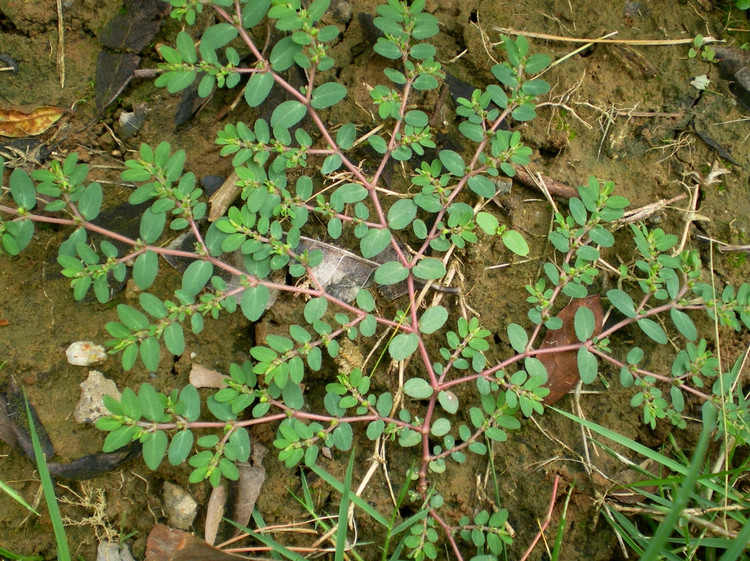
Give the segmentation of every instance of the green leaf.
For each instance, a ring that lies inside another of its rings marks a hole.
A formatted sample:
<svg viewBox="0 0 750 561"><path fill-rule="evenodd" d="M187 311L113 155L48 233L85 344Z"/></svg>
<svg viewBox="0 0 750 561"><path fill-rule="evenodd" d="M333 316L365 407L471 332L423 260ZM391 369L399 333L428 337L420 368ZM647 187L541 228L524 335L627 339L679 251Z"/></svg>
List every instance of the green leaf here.
<svg viewBox="0 0 750 561"><path fill-rule="evenodd" d="M274 110L271 117L271 128L281 127L287 129L297 124L305 115L307 111L306 107L300 102L296 100L288 100L278 105Z"/></svg>
<svg viewBox="0 0 750 561"><path fill-rule="evenodd" d="M451 424L449 420L444 418L439 418L435 420L430 429L430 433L434 436L439 438L449 433L451 428Z"/></svg>
<svg viewBox="0 0 750 561"><path fill-rule="evenodd" d="M352 147L356 138L356 128L354 124L348 123L339 128L336 135L336 142L341 150L347 150Z"/></svg>
<svg viewBox="0 0 750 561"><path fill-rule="evenodd" d="M514 350L520 353L524 351L528 342L528 335L525 329L519 325L512 323L507 326L507 331L510 343Z"/></svg>
<svg viewBox="0 0 750 561"><path fill-rule="evenodd" d="M181 464L186 460L192 449L193 441L194 440L193 433L189 430L186 429L179 432L173 436L168 449L168 460L171 465L176 466Z"/></svg>
<svg viewBox="0 0 750 561"><path fill-rule="evenodd" d="M468 184L472 191L481 196L490 199L496 195L496 185L489 179L482 175L475 175L468 180Z"/></svg>
<svg viewBox="0 0 750 561"><path fill-rule="evenodd" d="M389 209L387 217L389 226L393 229L398 230L405 228L416 218L417 211L417 207L411 199L399 199Z"/></svg>
<svg viewBox="0 0 750 561"><path fill-rule="evenodd" d="M246 289L242 296L240 306L244 316L251 321L257 321L265 311L270 295L268 288L264 285L258 285L254 287L250 287Z"/></svg>
<svg viewBox="0 0 750 561"><path fill-rule="evenodd" d="M141 218L140 227L140 236L145 243L154 243L161 235L166 223L166 213L162 212L156 213L151 208L147 208L144 212Z"/></svg>
<svg viewBox="0 0 750 561"><path fill-rule="evenodd" d="M305 306L304 313L305 320L310 324L312 324L323 317L327 309L328 301L322 297L310 299Z"/></svg>
<svg viewBox="0 0 750 561"><path fill-rule="evenodd" d="M166 82L166 88L169 93L176 93L187 88L192 84L196 77L196 72L189 70L184 71L174 72L169 72L161 76ZM156 85L163 85L163 82L161 82L157 79Z"/></svg>
<svg viewBox="0 0 750 561"><path fill-rule="evenodd" d="M467 121L463 121L459 123L459 131L468 139L478 143L484 139L484 132L481 126L477 124ZM473 191L475 189L472 187ZM471 188L471 182L470 185Z"/></svg>
<svg viewBox="0 0 750 561"><path fill-rule="evenodd" d="M574 282L566 284L563 288L563 293L571 298L585 298L588 293L585 285Z"/></svg>
<svg viewBox="0 0 750 561"><path fill-rule="evenodd" d="M188 63L195 63L197 59L197 55L193 41L190 35L184 31L180 31L177 35L175 41L177 50L182 58L182 60Z"/></svg>
<svg viewBox="0 0 750 561"><path fill-rule="evenodd" d="M125 388L122 393L120 403L124 415L133 420L139 420L141 417L140 401L134 391L130 388Z"/></svg>
<svg viewBox="0 0 750 561"><path fill-rule="evenodd" d="M176 323L170 323L165 329L163 333L163 339L166 347L169 352L174 355L179 356L183 354L185 347L184 334L181 324L174 322Z"/></svg>
<svg viewBox="0 0 750 561"><path fill-rule="evenodd" d="M576 223L583 226L586 222L588 217L587 215L587 211L582 201L578 197L574 197L569 200L569 210Z"/></svg>
<svg viewBox="0 0 750 561"><path fill-rule="evenodd" d="M205 286L213 274L213 264L208 261L200 260L196 260L189 265L183 274L182 283L182 291L192 297L196 296Z"/></svg>
<svg viewBox="0 0 750 561"><path fill-rule="evenodd" d="M366 435L369 440L375 440L381 436L384 430L385 426L385 422L381 420L377 420L369 423L366 430Z"/></svg>
<svg viewBox="0 0 750 561"><path fill-rule="evenodd" d="M385 154L387 150L387 144L385 140L381 137L377 135L373 135L368 138L368 142L374 150L380 154Z"/></svg>
<svg viewBox="0 0 750 561"><path fill-rule="evenodd" d="M234 456L233 461L243 462L247 462L249 458L251 449L251 444L248 432L244 427L240 427L231 434L229 441L229 445L233 448Z"/></svg>
<svg viewBox="0 0 750 561"><path fill-rule="evenodd" d="M379 254L390 244L392 237L390 230L383 228L371 228L367 233L360 241L360 247L363 257L369 259Z"/></svg>
<svg viewBox="0 0 750 561"><path fill-rule="evenodd" d="M332 434L333 445L339 450L346 451L351 448L353 437L352 425L348 423L342 423L335 428Z"/></svg>
<svg viewBox="0 0 750 561"><path fill-rule="evenodd" d="M431 397L434 391L431 385L425 380L421 378L411 378L404 383L404 393L409 396L415 399L427 399Z"/></svg>
<svg viewBox="0 0 750 561"><path fill-rule="evenodd" d="M400 446L404 448L414 446L420 443L422 440L421 434L413 430L407 428L400 431L398 441Z"/></svg>
<svg viewBox="0 0 750 561"><path fill-rule="evenodd" d="M459 404L459 400L457 396L451 391L441 390L438 395L438 400L443 409L447 412L451 414L455 414L458 410Z"/></svg>
<svg viewBox="0 0 750 561"><path fill-rule="evenodd" d="M670 315L673 322L680 333L689 340L692 341L696 340L697 336L697 330L689 315L675 308L670 309Z"/></svg>
<svg viewBox="0 0 750 561"><path fill-rule="evenodd" d="M200 397L196 388L192 385L188 384L181 389L179 396L179 409L178 413L185 417L190 422L197 420L200 414Z"/></svg>
<svg viewBox="0 0 750 561"><path fill-rule="evenodd" d="M158 368L160 357L160 347L158 341L155 337L151 336L143 340L140 345L139 352L142 361L148 370L152 372L156 371Z"/></svg>
<svg viewBox="0 0 750 561"><path fill-rule="evenodd" d="M606 295L612 305L619 311L628 318L632 318L636 316L635 307L633 300L626 292L618 289L614 289L607 291Z"/></svg>
<svg viewBox="0 0 750 561"><path fill-rule="evenodd" d="M36 193L32 179L25 171L20 168L15 168L11 174L9 179L9 183L11 194L15 202L20 208L29 209L33 209L36 204Z"/></svg>
<svg viewBox="0 0 750 561"><path fill-rule="evenodd" d="M216 49L225 45L237 37L238 31L235 26L229 23L223 22L211 26L205 31L201 37L201 42L209 45L211 49Z"/></svg>
<svg viewBox="0 0 750 561"><path fill-rule="evenodd" d="M526 81L522 84L522 88L523 93L531 96L535 96L542 95L546 93L550 90L550 86L545 80L539 79L534 79Z"/></svg>
<svg viewBox="0 0 750 561"><path fill-rule="evenodd" d="M502 241L507 248L514 253L520 256L528 256L530 249L526 241L520 233L515 230L506 230L502 235Z"/></svg>
<svg viewBox="0 0 750 561"><path fill-rule="evenodd" d="M288 69L294 64L296 55L302 51L302 46L295 43L291 36L287 36L278 41L274 46L271 52L270 58L270 62L273 69L278 72L282 72Z"/></svg>
<svg viewBox="0 0 750 561"><path fill-rule="evenodd" d="M409 270L399 262L395 261L390 261L381 265L376 269L374 277L375 278L375 282L381 285L391 285L402 281L408 277Z"/></svg>
<svg viewBox="0 0 750 561"><path fill-rule="evenodd" d="M534 54L527 59L524 69L526 73L531 74L536 74L540 72L545 68L551 63L551 59L548 55L544 54Z"/></svg>
<svg viewBox="0 0 750 561"><path fill-rule="evenodd" d="M598 372L598 362L596 356L585 347L581 347L578 352L577 359L578 367L581 379L584 383L588 384L592 383L596 380Z"/></svg>
<svg viewBox="0 0 750 561"><path fill-rule="evenodd" d="M441 150L439 154L439 159L448 172L459 177L463 177L465 173L465 164L462 157L456 152L452 150Z"/></svg>
<svg viewBox="0 0 750 561"><path fill-rule="evenodd" d="M419 342L418 336L414 333L400 333L394 337L389 346L389 353L394 360L405 360L414 353L418 346Z"/></svg>
<svg viewBox="0 0 750 561"><path fill-rule="evenodd" d="M130 306L122 304L118 304L117 309L118 317L126 327L133 331L135 331L147 328L149 324L148 318L140 311Z"/></svg>
<svg viewBox="0 0 750 561"><path fill-rule="evenodd" d="M251 107L257 107L263 103L267 98L273 86L274 82L273 75L269 72L257 72L252 74L245 88L244 95L247 104Z"/></svg>
<svg viewBox="0 0 750 561"><path fill-rule="evenodd" d="M90 183L85 189L78 202L78 208L85 219L90 221L96 218L100 212L102 200L102 189L100 183Z"/></svg>
<svg viewBox="0 0 750 561"><path fill-rule="evenodd" d="M121 363L124 370L129 370L133 367L138 356L138 347L135 343L126 348L122 353L121 358Z"/></svg>
<svg viewBox="0 0 750 561"><path fill-rule="evenodd" d="M530 103L524 103L513 110L511 114L514 119L521 122L529 121L535 118L536 114L534 105Z"/></svg>
<svg viewBox="0 0 750 561"><path fill-rule="evenodd" d="M156 470L160 464L167 450L168 440L166 435L162 430L158 430L148 434L142 439L143 443L142 452L145 464L152 470Z"/></svg>
<svg viewBox="0 0 750 561"><path fill-rule="evenodd" d="M589 232L589 236L593 242L603 247L611 247L614 245L615 241L613 234L601 226L598 226Z"/></svg>
<svg viewBox="0 0 750 561"><path fill-rule="evenodd" d="M476 222L482 229L485 233L492 236L496 234L499 222L495 216L489 213L485 212L479 212L476 216Z"/></svg>
<svg viewBox="0 0 750 561"><path fill-rule="evenodd" d="M314 89L310 103L313 108L318 109L323 109L334 105L343 99L347 93L346 87L337 82L328 82L322 84Z"/></svg>
<svg viewBox="0 0 750 561"><path fill-rule="evenodd" d="M435 280L443 277L446 273L445 266L441 260L433 258L424 258L417 263L412 270L413 274L418 278L425 280Z"/></svg>
<svg viewBox="0 0 750 561"><path fill-rule="evenodd" d="M345 183L336 189L331 196L331 205L338 211L343 210L345 204L354 203L361 201L367 197L368 192L363 186L355 183Z"/></svg>
<svg viewBox="0 0 750 561"><path fill-rule="evenodd" d="M449 313L443 306L430 306L422 315L419 320L419 328L420 332L427 334L433 333L442 327L447 320Z"/></svg>
<svg viewBox="0 0 750 561"><path fill-rule="evenodd" d="M157 297L150 293L142 292L139 297L139 304L144 311L156 319L161 319L167 315L167 309L163 302Z"/></svg>
<svg viewBox="0 0 750 561"><path fill-rule="evenodd" d="M575 311L574 324L576 335L579 341L584 342L588 340L593 335L595 327L595 318L593 313L587 306L581 306Z"/></svg>
<svg viewBox="0 0 750 561"><path fill-rule="evenodd" d="M388 39L380 37L377 41L373 48L375 52L388 59L395 60L401 58L401 51L398 46ZM385 20L382 18L375 18L375 22Z"/></svg>
<svg viewBox="0 0 750 561"><path fill-rule="evenodd" d="M337 153L330 155L326 157L320 169L320 174L326 175L331 173L339 169L342 164L342 160L341 156Z"/></svg>
<svg viewBox="0 0 750 561"><path fill-rule="evenodd" d="M147 250L146 252L139 255L135 260L133 268L133 279L137 287L141 290L147 290L153 283L158 272L158 256L151 250Z"/></svg>
<svg viewBox="0 0 750 561"><path fill-rule="evenodd" d="M101 304L108 302L109 298L109 288L107 278L106 276L101 276L94 279L93 284L94 292L97 299Z"/></svg>
<svg viewBox="0 0 750 561"><path fill-rule="evenodd" d="M102 448L104 452L111 452L123 447L131 443L136 432L136 428L129 426L122 426L122 427L109 433L106 437Z"/></svg>
<svg viewBox="0 0 750 561"><path fill-rule="evenodd" d="M660 344L666 344L668 340L666 333L658 323L648 318L642 318L637 320L637 324L648 337Z"/></svg>

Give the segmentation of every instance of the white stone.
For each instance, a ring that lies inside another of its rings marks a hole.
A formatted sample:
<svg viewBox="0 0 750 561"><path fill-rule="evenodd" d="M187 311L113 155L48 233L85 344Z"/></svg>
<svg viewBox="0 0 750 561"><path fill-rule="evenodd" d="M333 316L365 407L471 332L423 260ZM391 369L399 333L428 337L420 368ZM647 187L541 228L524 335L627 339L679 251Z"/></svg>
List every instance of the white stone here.
<svg viewBox="0 0 750 561"><path fill-rule="evenodd" d="M78 366L88 366L102 362L107 359L107 354L103 346L94 343L90 341L79 341L71 344L66 351L66 356L69 363Z"/></svg>
<svg viewBox="0 0 750 561"><path fill-rule="evenodd" d="M103 395L108 395L119 401L121 395L115 384L112 380L108 379L100 372L95 370L91 370L87 379L80 384L81 390L81 395L74 413L74 418L77 422L82 424L89 423L94 423L100 418L111 414L104 404L103 399Z"/></svg>

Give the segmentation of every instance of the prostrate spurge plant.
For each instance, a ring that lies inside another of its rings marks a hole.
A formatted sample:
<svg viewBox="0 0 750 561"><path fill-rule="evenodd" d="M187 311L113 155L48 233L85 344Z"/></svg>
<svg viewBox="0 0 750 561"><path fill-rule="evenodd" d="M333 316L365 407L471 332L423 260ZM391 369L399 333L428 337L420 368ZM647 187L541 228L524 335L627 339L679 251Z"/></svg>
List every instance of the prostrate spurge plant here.
<svg viewBox="0 0 750 561"><path fill-rule="evenodd" d="M260 107L276 83L289 97L274 109L269 121L229 124L216 137L224 155L232 154L243 201L205 230L200 223L207 210L193 173L184 173L185 153L163 142L154 149L142 144L138 158L127 161L122 180L142 183L129 197L132 204L154 201L142 216L139 239L131 239L93 223L102 205L102 186L86 182L88 167L77 162L75 153L29 175L17 168L10 176L9 190L18 208L0 206L2 247L13 256L29 245L37 221L76 227L60 248L58 260L79 301L92 289L100 303L110 299L109 281L123 281L130 261L142 311L124 304L117 305L119 321L107 324L112 352L120 352L124 369L132 368L139 356L148 370L157 370L162 343L173 356L184 353L184 323L197 335L204 327L204 318L240 311L252 322L262 317L274 289L304 295L304 325L290 325L288 336L271 335L249 351L254 360L230 365L227 387L207 396L206 407L216 421L202 421L199 392L190 384L165 396L146 383L106 402L112 414L96 423L107 435L104 448L111 451L139 439L147 465L155 470L166 456L172 465L191 464L190 482L238 478L237 462L248 461L251 445L249 426L279 421L275 446L286 465L314 464L322 446L347 452L353 444L353 428L361 426L370 440L386 438L416 449L415 498L421 511L402 540L410 558L435 558L440 529L458 558L462 558L455 536L465 537L482 554L499 554L511 539L504 527L507 511L478 513L474 520L444 520L439 486L430 489L430 478L465 460L467 453L486 454L488 445L506 440L508 431L520 427L518 415L542 414L548 374L538 356L551 350L539 349L541 327L559 330L561 297L585 298L597 275L600 252L615 242L607 224L621 217L628 200L612 194L613 184L592 179L570 203L570 216L557 215L551 241L561 256L543 267L546 276L528 287L530 330L514 322L506 331L516 355L495 364L486 363L490 332L476 317L458 317L446 306L420 307L419 293L424 283L439 282L454 251L499 235L509 250L522 255L529 251L521 235L502 225L484 206L496 193L495 176L514 176L514 164L527 164L531 150L502 124L534 119L534 97L548 91L547 82L533 77L550 63L547 55L529 55L526 39L502 39L507 61L491 68L498 81L458 101L459 129L470 151L445 150L411 168L437 145L425 111L412 108L445 77L427 39L438 33L437 18L423 11L424 1L389 0L378 7L374 25L383 32L373 50L394 63L384 71L392 86L376 85L370 93L384 127L375 135L350 123L328 127L325 110L345 99L348 90L334 79L328 50L340 31L320 22L330 2L317 0L304 9L299 2L213 0L212 6L221 21L204 31L197 52L189 33L179 32L175 48L161 47L164 62L157 83L176 93L200 79L198 93L206 98L214 88L243 86L247 105ZM677 237L639 225L631 227L640 260L620 271L626 289L609 290L605 296L623 318L596 336L594 315L584 306L575 315L576 342L558 350L576 350L582 381L594 382L600 361L618 366L622 385L639 387L633 401L651 426L663 416L682 427L685 391L711 401L722 410L722 431L748 441L747 412L734 387L739 368L723 374L686 311L703 308L722 325L750 326L750 285L718 294L702 282L697 253L670 254ZM393 317L380 316L371 290L362 288L351 303L333 295L314 273L322 251L298 249L311 218L326 223L330 240L357 238L361 256L370 260L389 248L396 257L380 265L373 276L379 286L405 281L409 295ZM325 354L336 358L342 337L372 346L372 337L390 329L387 353L394 361L416 360L403 387L388 388L380 370L340 370L325 389L324 410L309 411L304 382L306 370L320 370ZM666 316L688 342L676 356L671 374L649 373L638 366L645 353L639 348L610 350L609 341L614 332L636 325L654 342L665 345L668 337L658 316ZM159 271L159 254L192 259L172 300L162 300L148 291ZM390 160L404 162L412 185L396 199L380 188ZM251 31L267 18L285 34L264 57ZM204 5L201 1L172 0L172 16L192 24ZM194 252L168 248L161 243L171 233L189 230L196 239ZM355 145L362 136L379 156L372 169L362 169ZM460 408L454 387L475 384L482 399ZM296 90L283 73L296 64L304 70L308 83ZM251 67L242 67L233 40L251 52ZM112 242L91 243L91 232L130 247L122 256ZM284 269L298 282L288 285L272 280L272 272ZM430 336L445 341L435 355L425 343ZM194 428L216 428L215 434L193 438ZM228 285L219 273L239 275L240 285ZM44 214L34 214L39 195L44 196ZM313 134L295 126L305 119L312 124ZM245 258L243 267L233 265L237 250ZM348 180L329 188L344 171Z"/></svg>

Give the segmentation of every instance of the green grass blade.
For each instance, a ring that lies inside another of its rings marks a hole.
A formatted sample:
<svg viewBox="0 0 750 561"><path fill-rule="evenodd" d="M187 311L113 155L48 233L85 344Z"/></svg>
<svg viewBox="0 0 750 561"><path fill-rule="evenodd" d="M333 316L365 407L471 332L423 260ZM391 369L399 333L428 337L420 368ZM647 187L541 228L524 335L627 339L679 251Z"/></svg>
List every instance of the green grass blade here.
<svg viewBox="0 0 750 561"><path fill-rule="evenodd" d="M382 552L381 561L385 561L387 557L388 552L392 538L395 534L394 526L399 515L399 510L401 506L406 498L412 480L412 476L414 472L414 464L413 462L408 471L407 470L405 479L399 491L394 508L392 512L388 527L386 529L386 536L382 548ZM403 525L402 523L399 527Z"/></svg>
<svg viewBox="0 0 750 561"><path fill-rule="evenodd" d="M615 509L606 504L602 513L607 521L613 529L634 552L637 555L641 555L645 546L643 536L635 526L623 515Z"/></svg>
<svg viewBox="0 0 750 561"><path fill-rule="evenodd" d="M551 407L551 409L567 418L580 424L605 437L621 445L626 447L634 452L657 462L675 472L684 475L688 475L689 467L657 452L633 440L595 423L578 417L557 408ZM701 479L701 484L717 493L724 495L726 491L723 485L710 480L705 481ZM733 500L741 500L741 497L729 496Z"/></svg>
<svg viewBox="0 0 750 561"><path fill-rule="evenodd" d="M5 483L4 481L0 480L0 489L28 510L39 516L39 513L25 501L21 495L17 493L17 491L10 486Z"/></svg>
<svg viewBox="0 0 750 561"><path fill-rule="evenodd" d="M387 528L389 527L389 522L376 510L368 503L360 497L353 493L349 493L349 499L353 502L369 516L383 526ZM308 467L339 493L343 493L343 484L319 466L315 465Z"/></svg>
<svg viewBox="0 0 750 561"><path fill-rule="evenodd" d="M391 536L395 536L402 532L406 530L416 523L424 519L429 515L429 511L425 509L422 509L404 521L391 531Z"/></svg>
<svg viewBox="0 0 750 561"><path fill-rule="evenodd" d="M650 541L640 561L654 561L662 552L662 548L673 532L689 501L692 490L698 479L705 454L709 445L712 432L715 426L717 414L716 409L709 401L703 404L703 427L687 473L678 493L674 500L672 509L659 526Z"/></svg>
<svg viewBox="0 0 750 561"><path fill-rule="evenodd" d="M255 527L260 530L261 530L267 526L261 514L256 507L254 508L252 514L252 518L255 523ZM279 553L275 551L271 551L270 555L272 559L280 560L282 557Z"/></svg>
<svg viewBox="0 0 750 561"><path fill-rule="evenodd" d="M719 560L720 561L735 561L741 558L750 548L750 524L746 524L736 537L736 539L731 542L731 546L726 549L726 550Z"/></svg>
<svg viewBox="0 0 750 561"><path fill-rule="evenodd" d="M344 482L341 501L339 507L334 561L343 561L347 545L346 541L348 513L350 501L349 499L350 495L353 474L354 454L354 449L349 460Z"/></svg>
<svg viewBox="0 0 750 561"><path fill-rule="evenodd" d="M31 556L27 556L16 554L0 546L0 558L9 560L10 561L44 561L44 557L40 555Z"/></svg>
<svg viewBox="0 0 750 561"><path fill-rule="evenodd" d="M272 553L280 555L292 561L306 561L305 558L295 552L290 550L278 543L272 537L259 533L255 532L229 519L225 518L223 519L242 531L247 533L251 537L259 541L271 549Z"/></svg>
<svg viewBox="0 0 750 561"><path fill-rule="evenodd" d="M559 518L558 527L554 544L550 559L553 561L557 561L559 557L564 537L568 506L575 487L575 481L573 481L567 494L563 507L562 512Z"/></svg>
<svg viewBox="0 0 750 561"><path fill-rule="evenodd" d="M59 561L70 561L70 554L66 536L61 516L55 494L54 487L50 474L47 467L47 463L36 430L35 424L31 414L31 410L24 390L24 399L26 408L28 423L37 465L44 495L54 532L57 545L57 556Z"/></svg>

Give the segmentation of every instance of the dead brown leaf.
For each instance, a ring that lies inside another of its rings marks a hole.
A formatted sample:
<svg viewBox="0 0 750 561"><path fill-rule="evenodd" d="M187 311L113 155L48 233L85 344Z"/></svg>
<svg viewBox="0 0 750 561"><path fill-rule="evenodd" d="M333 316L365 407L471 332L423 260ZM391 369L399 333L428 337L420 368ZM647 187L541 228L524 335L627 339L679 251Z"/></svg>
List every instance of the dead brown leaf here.
<svg viewBox="0 0 750 561"><path fill-rule="evenodd" d="M260 443L253 443L251 459L252 465L245 463L238 464L240 473L237 485L237 497L232 519L241 527L247 527L249 523L256 501L260 493L266 474L265 469L262 464L263 459L268 452L268 449ZM240 531L236 530L234 535L239 535Z"/></svg>
<svg viewBox="0 0 750 561"><path fill-rule="evenodd" d="M145 561L234 561L244 558L227 553L184 531L173 529L158 523L151 531L147 539Z"/></svg>
<svg viewBox="0 0 750 561"><path fill-rule="evenodd" d="M29 113L25 113L17 110L8 110L0 109L0 135L5 137L16 138L39 135L45 131L58 121L67 110L51 106L39 106Z"/></svg>
<svg viewBox="0 0 750 561"><path fill-rule="evenodd" d="M224 514L225 507L227 500L227 489L225 485L219 485L212 490L206 509L205 531L204 536L206 542L211 545L214 545L221 521Z"/></svg>
<svg viewBox="0 0 750 561"><path fill-rule="evenodd" d="M548 381L545 387L549 388L550 392L543 402L547 405L554 404L576 386L580 379L577 361L577 350L558 352L539 355L539 359L545 366L548 376ZM589 308L594 315L595 321L594 337L602 331L603 313L600 295L593 295L582 299L574 299L564 308L560 312L557 317L562 320L563 324L559 330L548 330L540 348L560 347L576 343L578 339L575 332L574 319L576 311L582 306Z"/></svg>
<svg viewBox="0 0 750 561"><path fill-rule="evenodd" d="M192 363L191 370L189 376L189 383L198 388L211 388L220 389L226 387L225 381L228 377L215 370L209 369L202 365L197 363Z"/></svg>

